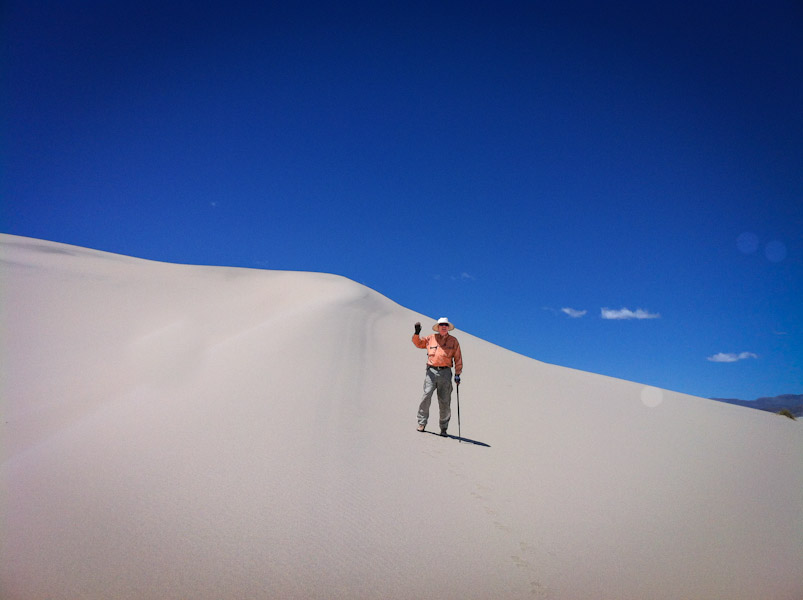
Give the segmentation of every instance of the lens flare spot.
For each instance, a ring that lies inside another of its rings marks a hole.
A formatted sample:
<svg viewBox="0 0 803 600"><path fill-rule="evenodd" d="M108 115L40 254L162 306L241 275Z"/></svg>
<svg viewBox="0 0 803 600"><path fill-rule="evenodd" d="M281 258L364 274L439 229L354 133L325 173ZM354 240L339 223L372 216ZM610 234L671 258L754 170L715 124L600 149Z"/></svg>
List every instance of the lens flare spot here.
<svg viewBox="0 0 803 600"><path fill-rule="evenodd" d="M787 250L786 246L783 242L776 240L768 242L765 248L765 257L772 262L781 262L787 257Z"/></svg>
<svg viewBox="0 0 803 600"><path fill-rule="evenodd" d="M663 392L661 389L653 387L645 386L641 391L641 400L644 405L650 408L655 408L663 402Z"/></svg>

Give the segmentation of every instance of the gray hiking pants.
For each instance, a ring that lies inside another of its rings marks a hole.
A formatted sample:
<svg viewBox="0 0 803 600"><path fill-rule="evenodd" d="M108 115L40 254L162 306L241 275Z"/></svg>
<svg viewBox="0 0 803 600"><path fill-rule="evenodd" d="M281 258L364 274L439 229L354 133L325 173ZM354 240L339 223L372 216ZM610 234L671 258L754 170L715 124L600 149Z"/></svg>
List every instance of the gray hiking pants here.
<svg viewBox="0 0 803 600"><path fill-rule="evenodd" d="M450 367L442 368L427 366L423 396L418 411L418 421L419 425L426 425L429 417L430 406L433 393L437 390L439 410L439 423L441 429L447 429L451 415L450 405L451 401L452 383L452 371Z"/></svg>

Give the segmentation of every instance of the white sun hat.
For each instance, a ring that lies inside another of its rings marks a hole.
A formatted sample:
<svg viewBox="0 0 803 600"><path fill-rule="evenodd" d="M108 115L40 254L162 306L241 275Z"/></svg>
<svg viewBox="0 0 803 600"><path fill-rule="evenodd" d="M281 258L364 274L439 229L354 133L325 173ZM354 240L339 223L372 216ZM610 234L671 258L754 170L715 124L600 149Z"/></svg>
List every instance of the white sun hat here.
<svg viewBox="0 0 803 600"><path fill-rule="evenodd" d="M444 317L441 317L432 327L433 331L438 331L439 329L439 325L441 324L445 324L449 325L449 331L454 330L454 325L449 322L448 318Z"/></svg>

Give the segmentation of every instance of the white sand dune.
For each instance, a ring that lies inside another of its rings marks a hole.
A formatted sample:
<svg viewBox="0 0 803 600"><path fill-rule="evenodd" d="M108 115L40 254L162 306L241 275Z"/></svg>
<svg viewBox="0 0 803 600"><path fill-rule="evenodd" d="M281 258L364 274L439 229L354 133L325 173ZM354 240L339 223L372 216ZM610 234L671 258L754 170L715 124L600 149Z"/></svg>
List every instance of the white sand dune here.
<svg viewBox="0 0 803 600"><path fill-rule="evenodd" d="M803 599L803 427L787 418L538 362L456 330L466 360L459 408L465 442L415 432L415 415L423 381L425 354L410 343L414 321L433 322L365 287L334 275L164 264L4 234L0 238L2 298L2 543L0 597L13 599L322 598L789 599Z"/></svg>

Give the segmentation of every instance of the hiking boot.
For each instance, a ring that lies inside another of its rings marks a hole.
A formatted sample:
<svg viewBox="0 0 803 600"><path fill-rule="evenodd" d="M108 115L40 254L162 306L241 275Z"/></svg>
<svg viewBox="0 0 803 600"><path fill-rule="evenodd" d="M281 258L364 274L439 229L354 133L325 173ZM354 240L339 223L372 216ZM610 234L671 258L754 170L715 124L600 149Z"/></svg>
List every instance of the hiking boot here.
<svg viewBox="0 0 803 600"><path fill-rule="evenodd" d="M440 434L441 436L446 437L447 437L447 430L445 429L441 429Z"/></svg>
<svg viewBox="0 0 803 600"><path fill-rule="evenodd" d="M419 432L424 432L425 430L425 425L418 425L417 430Z"/></svg>

